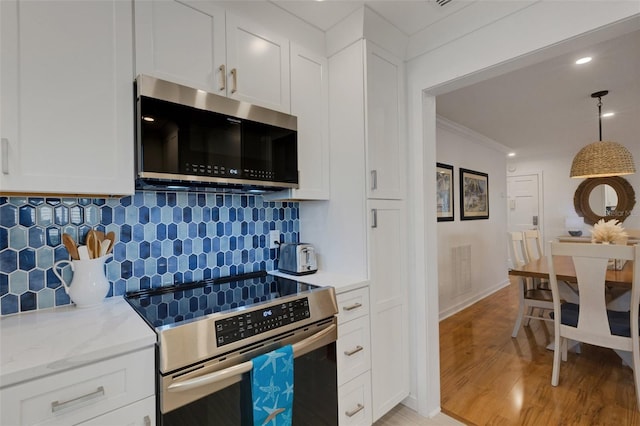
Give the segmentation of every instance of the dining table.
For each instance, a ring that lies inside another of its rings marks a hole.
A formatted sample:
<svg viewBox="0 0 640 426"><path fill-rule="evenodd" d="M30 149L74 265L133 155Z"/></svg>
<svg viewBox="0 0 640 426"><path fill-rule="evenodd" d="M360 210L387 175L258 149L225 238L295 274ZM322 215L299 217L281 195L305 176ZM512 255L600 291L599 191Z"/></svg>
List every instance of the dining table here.
<svg viewBox="0 0 640 426"><path fill-rule="evenodd" d="M631 289L633 274L633 262L627 261L621 270L611 269L607 269L605 280L608 288L617 293L616 297L609 301L608 305L615 306L616 300L622 301L626 292ZM528 278L549 279L549 269L547 256L542 256L523 265L509 270L509 276L519 277L519 284L522 288L526 285L524 281ZM571 256L554 256L554 267L558 281L563 281L569 284L578 282L572 258ZM615 351L625 364L632 366L632 359L630 353L616 350ZM554 351L554 345L552 341L546 348ZM628 299L625 304L628 306ZM624 306L624 301L620 304Z"/></svg>
<svg viewBox="0 0 640 426"><path fill-rule="evenodd" d="M549 273L548 260L546 255L523 265L509 270L509 275L519 277L530 278L549 279ZM608 269L606 275L606 283L611 287L631 288L633 273L633 262L627 261L621 270ZM577 283L576 273L571 256L554 256L554 263L557 279L563 281L570 283Z"/></svg>

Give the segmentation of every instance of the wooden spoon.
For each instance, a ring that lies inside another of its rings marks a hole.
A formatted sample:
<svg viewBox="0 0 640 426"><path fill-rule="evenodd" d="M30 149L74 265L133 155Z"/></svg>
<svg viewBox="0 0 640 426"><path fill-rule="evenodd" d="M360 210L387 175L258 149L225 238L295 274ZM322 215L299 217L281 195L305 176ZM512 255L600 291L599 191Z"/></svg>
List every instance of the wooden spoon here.
<svg viewBox="0 0 640 426"><path fill-rule="evenodd" d="M101 231L97 230L94 230L94 232L97 238L98 242L100 242L100 243L105 240L105 233Z"/></svg>
<svg viewBox="0 0 640 426"><path fill-rule="evenodd" d="M96 243L96 238L95 234L93 230L89 230L86 236L86 245L89 255L89 259L93 259L99 256L99 251L97 252L95 251Z"/></svg>
<svg viewBox="0 0 640 426"><path fill-rule="evenodd" d="M79 255L78 250L76 244L74 240L69 234L65 233L62 236L62 241L65 247L73 260L79 260Z"/></svg>
<svg viewBox="0 0 640 426"><path fill-rule="evenodd" d="M108 254L112 252L115 242L115 234L113 231L106 233L105 239L106 239L110 240L110 244L106 252L106 254Z"/></svg>

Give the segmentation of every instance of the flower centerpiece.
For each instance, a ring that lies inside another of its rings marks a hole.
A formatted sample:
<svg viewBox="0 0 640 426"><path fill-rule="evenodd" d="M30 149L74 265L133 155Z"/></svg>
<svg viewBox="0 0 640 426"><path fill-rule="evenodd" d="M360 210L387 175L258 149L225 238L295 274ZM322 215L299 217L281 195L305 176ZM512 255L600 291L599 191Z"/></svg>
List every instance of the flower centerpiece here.
<svg viewBox="0 0 640 426"><path fill-rule="evenodd" d="M600 219L594 226L592 232L592 243L622 243L628 236L621 224L617 219L606 221L604 219Z"/></svg>

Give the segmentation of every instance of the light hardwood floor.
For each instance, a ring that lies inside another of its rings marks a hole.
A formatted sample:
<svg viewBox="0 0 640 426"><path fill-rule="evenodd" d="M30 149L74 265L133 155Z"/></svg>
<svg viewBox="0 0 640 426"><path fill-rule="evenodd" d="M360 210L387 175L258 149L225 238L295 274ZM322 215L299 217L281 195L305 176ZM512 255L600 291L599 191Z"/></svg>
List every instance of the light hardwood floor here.
<svg viewBox="0 0 640 426"><path fill-rule="evenodd" d="M560 384L555 388L550 385L553 353L544 347L553 340L553 326L551 322L531 321L530 326L521 328L516 339L511 334L517 309L517 285L512 284L457 314L440 322L441 404L443 410L454 414L471 425L640 425L640 413L637 408L634 384L631 368L622 365L620 358L611 350L583 344L580 355L569 351L568 361L561 364Z"/></svg>

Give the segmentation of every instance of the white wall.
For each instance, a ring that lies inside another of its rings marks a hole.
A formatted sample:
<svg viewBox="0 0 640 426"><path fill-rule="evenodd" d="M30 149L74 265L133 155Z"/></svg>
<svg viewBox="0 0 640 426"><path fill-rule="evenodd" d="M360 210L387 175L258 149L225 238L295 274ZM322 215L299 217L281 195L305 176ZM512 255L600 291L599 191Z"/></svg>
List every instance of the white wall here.
<svg viewBox="0 0 640 426"><path fill-rule="evenodd" d="M542 153L534 157L509 159L507 167L509 175L525 174L529 172L543 171L543 197L545 240L549 240L561 235L567 235L565 227L565 216L576 216L573 201L575 191L583 179L573 179L569 177L569 173L574 153L567 153L563 155L546 155ZM640 201L640 142L632 145L627 143L627 147L633 155L638 173L624 177L632 186L636 194L636 199ZM623 223L624 228L640 229L640 204L637 202L629 217ZM590 236L591 225L584 224L583 235Z"/></svg>
<svg viewBox="0 0 640 426"><path fill-rule="evenodd" d="M438 222L437 231L439 311L440 319L453 314L501 288L508 284L506 260L508 256L505 244L495 244L506 239L507 227L506 202L506 159L504 151L488 145L484 142L484 138L467 129L454 127L451 123L445 125L439 120L436 129L436 161L454 166L454 222ZM460 220L460 187L459 171L461 167L489 174L489 220ZM456 246L470 244L471 248L471 257L470 268L472 272L470 286L462 285L455 277L454 268L458 267L452 263L451 249Z"/></svg>

